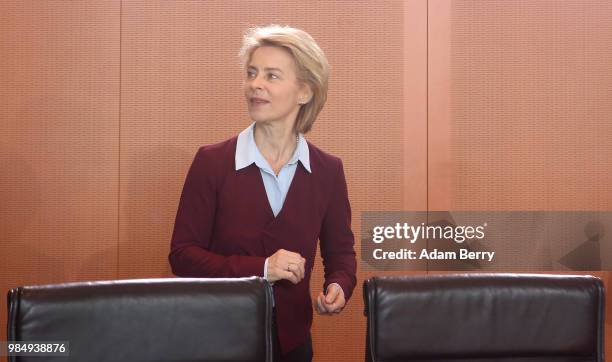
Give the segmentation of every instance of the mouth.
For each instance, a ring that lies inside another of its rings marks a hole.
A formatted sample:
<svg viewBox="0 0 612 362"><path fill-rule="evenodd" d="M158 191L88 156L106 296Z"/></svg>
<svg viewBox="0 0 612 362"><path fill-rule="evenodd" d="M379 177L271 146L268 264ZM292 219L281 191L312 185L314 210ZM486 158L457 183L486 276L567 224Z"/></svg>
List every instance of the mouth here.
<svg viewBox="0 0 612 362"><path fill-rule="evenodd" d="M270 102L266 100L261 98L256 97L253 97L249 98L249 103L252 105L263 105L268 103Z"/></svg>

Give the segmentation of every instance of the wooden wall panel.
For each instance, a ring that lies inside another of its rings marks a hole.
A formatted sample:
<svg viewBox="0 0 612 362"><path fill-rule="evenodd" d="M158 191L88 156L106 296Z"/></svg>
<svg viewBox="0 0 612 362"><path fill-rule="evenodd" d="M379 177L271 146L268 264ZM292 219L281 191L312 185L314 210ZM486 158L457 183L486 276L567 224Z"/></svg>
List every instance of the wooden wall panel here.
<svg viewBox="0 0 612 362"><path fill-rule="evenodd" d="M85 280L115 279L116 271L118 201L119 24L120 10L119 1L46 2L34 1L2 1L0 5L0 53L2 57L0 91L0 173L0 290L4 291L0 303L0 340L6 340L6 293L8 289L24 285L54 283Z"/></svg>
<svg viewBox="0 0 612 362"><path fill-rule="evenodd" d="M428 55L427 0L404 1L403 39L404 43L403 62L403 102L404 106L402 152L403 161L402 168L403 211L424 211L428 209L427 191L428 181L427 149L428 145Z"/></svg>
<svg viewBox="0 0 612 362"><path fill-rule="evenodd" d="M608 211L612 209L612 125L610 121L612 103L612 4L606 1L533 1L523 0L486 2L429 0L429 153L429 206L431 210L581 210ZM594 272L599 276L609 285L610 272ZM612 350L612 338L608 332L607 339L608 355ZM607 327L612 323L609 301L607 307Z"/></svg>

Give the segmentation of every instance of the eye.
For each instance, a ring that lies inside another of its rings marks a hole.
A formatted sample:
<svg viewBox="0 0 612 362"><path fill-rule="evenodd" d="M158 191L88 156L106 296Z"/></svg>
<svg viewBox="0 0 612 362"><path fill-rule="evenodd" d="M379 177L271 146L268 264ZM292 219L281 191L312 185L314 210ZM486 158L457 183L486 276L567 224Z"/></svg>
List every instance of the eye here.
<svg viewBox="0 0 612 362"><path fill-rule="evenodd" d="M279 76L278 75L273 73L269 73L268 76L268 78L272 80L279 79Z"/></svg>
<svg viewBox="0 0 612 362"><path fill-rule="evenodd" d="M248 79L251 79L255 78L256 74L256 72L254 70L250 69L248 71L247 69L246 75Z"/></svg>

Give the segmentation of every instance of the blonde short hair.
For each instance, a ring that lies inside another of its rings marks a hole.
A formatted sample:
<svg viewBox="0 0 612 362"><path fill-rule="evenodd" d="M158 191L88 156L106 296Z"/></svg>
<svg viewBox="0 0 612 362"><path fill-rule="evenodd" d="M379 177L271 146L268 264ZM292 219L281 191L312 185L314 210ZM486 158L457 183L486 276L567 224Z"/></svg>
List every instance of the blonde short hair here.
<svg viewBox="0 0 612 362"><path fill-rule="evenodd" d="M254 50L263 46L272 46L284 48L289 51L293 58L297 67L297 79L309 85L312 92L312 99L301 107L296 118L295 129L301 133L306 133L310 130L327 99L329 71L329 64L324 53L309 34L301 30L287 26L272 25L248 29L245 33L240 54L242 65L246 67Z"/></svg>

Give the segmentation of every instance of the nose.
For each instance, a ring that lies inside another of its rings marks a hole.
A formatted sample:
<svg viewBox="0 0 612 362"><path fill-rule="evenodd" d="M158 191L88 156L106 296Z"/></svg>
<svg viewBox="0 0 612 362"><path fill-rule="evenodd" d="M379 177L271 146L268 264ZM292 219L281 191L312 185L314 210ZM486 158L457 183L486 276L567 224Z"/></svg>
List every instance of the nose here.
<svg viewBox="0 0 612 362"><path fill-rule="evenodd" d="M251 88L251 89L255 90L258 89L262 89L262 80L260 76L261 75L254 75L254 76L248 79L249 84Z"/></svg>

